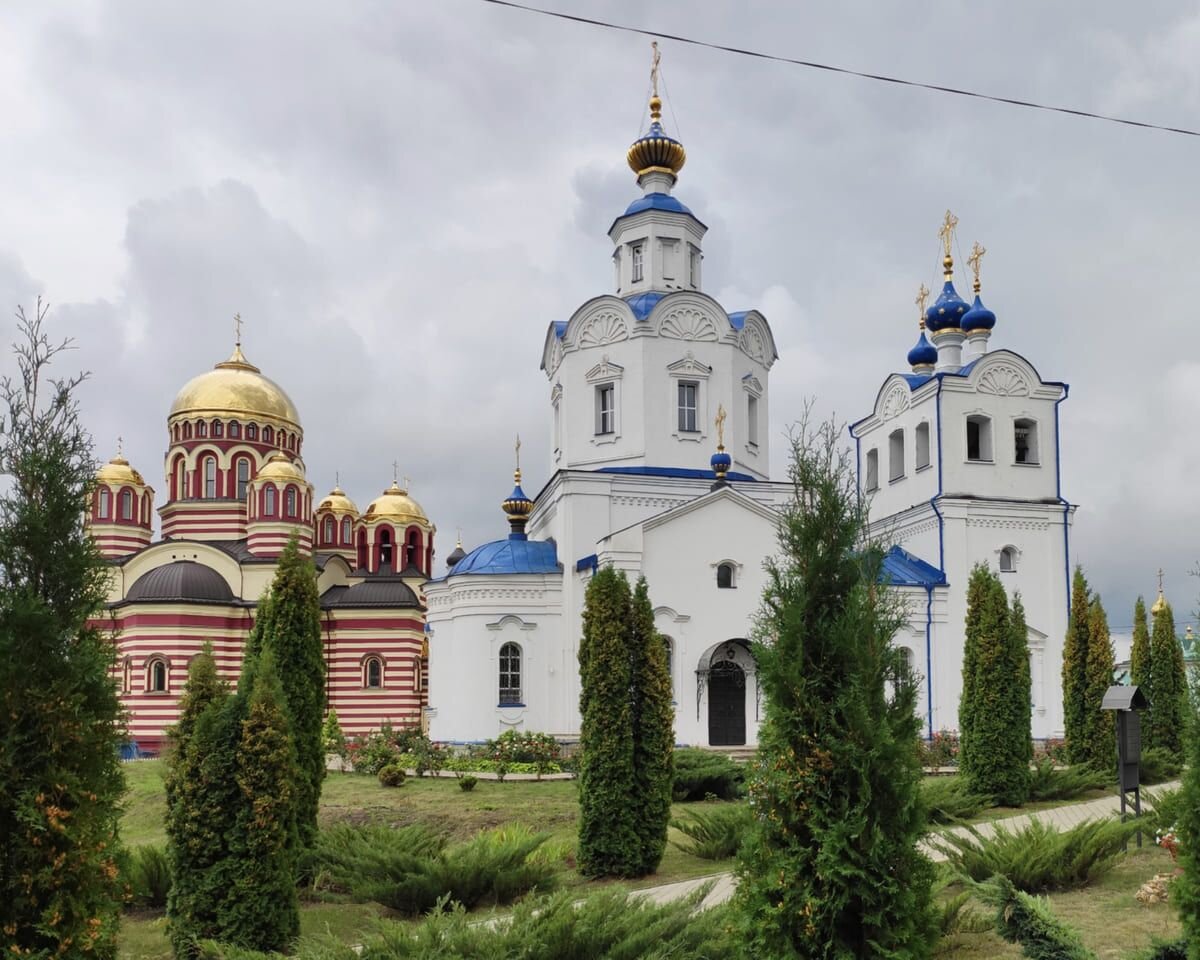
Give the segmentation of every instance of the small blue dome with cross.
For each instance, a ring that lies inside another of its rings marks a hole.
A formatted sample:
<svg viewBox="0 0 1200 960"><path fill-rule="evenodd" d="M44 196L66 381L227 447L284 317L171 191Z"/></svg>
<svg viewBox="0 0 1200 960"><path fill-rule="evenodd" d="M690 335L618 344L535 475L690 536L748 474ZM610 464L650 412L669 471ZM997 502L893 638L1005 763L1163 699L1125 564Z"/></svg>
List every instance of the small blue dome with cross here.
<svg viewBox="0 0 1200 960"><path fill-rule="evenodd" d="M938 355L937 350L927 339L924 329L922 328L917 342L907 355L908 364L915 368L925 366L932 366L936 364Z"/></svg>

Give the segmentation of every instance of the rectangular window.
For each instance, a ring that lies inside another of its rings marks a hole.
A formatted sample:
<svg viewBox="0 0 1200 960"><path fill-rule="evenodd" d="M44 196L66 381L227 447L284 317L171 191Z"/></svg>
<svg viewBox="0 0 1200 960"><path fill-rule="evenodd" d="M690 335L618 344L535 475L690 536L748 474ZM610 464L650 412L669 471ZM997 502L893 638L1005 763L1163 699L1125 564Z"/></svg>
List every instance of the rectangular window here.
<svg viewBox="0 0 1200 960"><path fill-rule="evenodd" d="M596 427L595 431L597 435L609 435L615 433L615 385L610 383L596 386Z"/></svg>
<svg viewBox="0 0 1200 960"><path fill-rule="evenodd" d="M905 441L903 429L898 429L889 434L889 481L895 481L901 479L905 476Z"/></svg>
<svg viewBox="0 0 1200 960"><path fill-rule="evenodd" d="M643 280L643 248L642 244L635 244L631 246L631 252L632 282L636 283Z"/></svg>
<svg viewBox="0 0 1200 960"><path fill-rule="evenodd" d="M922 422L916 427L915 436L915 468L919 471L930 466L930 428L928 422Z"/></svg>
<svg viewBox="0 0 1200 960"><path fill-rule="evenodd" d="M216 497L216 463L215 459L210 457L205 459L204 464L204 497L211 499Z"/></svg>
<svg viewBox="0 0 1200 960"><path fill-rule="evenodd" d="M249 461L244 458L240 458L237 462L237 498L241 501L245 502L249 476Z"/></svg>
<svg viewBox="0 0 1200 960"><path fill-rule="evenodd" d="M689 284L693 287L698 287L699 283L699 275L700 255L699 250L689 244L688 250L689 254Z"/></svg>
<svg viewBox="0 0 1200 960"><path fill-rule="evenodd" d="M757 447L759 440L758 417L758 398L749 394L747 402L747 436L749 445Z"/></svg>
<svg viewBox="0 0 1200 960"><path fill-rule="evenodd" d="M1021 464L1039 464L1037 441L1037 426L1035 421L1028 419L1017 419L1014 425L1014 439L1015 443L1014 456L1015 462Z"/></svg>
<svg viewBox="0 0 1200 960"><path fill-rule="evenodd" d="M878 487L878 449L873 449L867 452L866 465L866 491L875 491Z"/></svg>
<svg viewBox="0 0 1200 960"><path fill-rule="evenodd" d="M683 432L697 432L697 408L699 384L692 381L680 381L678 385L678 431Z"/></svg>
<svg viewBox="0 0 1200 960"><path fill-rule="evenodd" d="M673 280L675 277L675 265L677 245L677 241L665 239L660 241L661 258L663 277L664 280Z"/></svg>
<svg viewBox="0 0 1200 960"><path fill-rule="evenodd" d="M991 462L993 458L992 451L991 420L985 416L972 415L967 418L967 461Z"/></svg>
<svg viewBox="0 0 1200 960"><path fill-rule="evenodd" d="M121 512L121 520L132 520L133 516L133 499L132 492L128 490L123 490L120 498Z"/></svg>
<svg viewBox="0 0 1200 960"><path fill-rule="evenodd" d="M99 492L99 496L98 519L108 519L110 507L110 494L109 490L105 488L101 488Z"/></svg>
<svg viewBox="0 0 1200 960"><path fill-rule="evenodd" d="M614 252L613 256L614 274L614 283L618 294L622 288L621 267L621 252L619 247Z"/></svg>

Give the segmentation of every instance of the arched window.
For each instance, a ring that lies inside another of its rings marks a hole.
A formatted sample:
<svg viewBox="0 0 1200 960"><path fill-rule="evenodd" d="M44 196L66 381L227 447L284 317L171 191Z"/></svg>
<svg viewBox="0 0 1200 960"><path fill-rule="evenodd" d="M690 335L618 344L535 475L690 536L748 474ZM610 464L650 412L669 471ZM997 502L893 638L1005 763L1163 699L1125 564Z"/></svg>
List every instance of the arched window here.
<svg viewBox="0 0 1200 960"><path fill-rule="evenodd" d="M241 435L241 424L237 421L231 421L228 425L228 436L232 439L239 439Z"/></svg>
<svg viewBox="0 0 1200 960"><path fill-rule="evenodd" d="M274 430L269 426L264 426L262 433L262 440L264 444L271 445L274 443Z"/></svg>
<svg viewBox="0 0 1200 960"><path fill-rule="evenodd" d="M735 587L735 569L732 563L725 562L718 565L717 570L717 584L718 588L727 589Z"/></svg>
<svg viewBox="0 0 1200 960"><path fill-rule="evenodd" d="M892 431L889 437L889 481L895 481L901 479L905 476L905 436L903 428Z"/></svg>
<svg viewBox="0 0 1200 960"><path fill-rule="evenodd" d="M179 442L181 438L180 428L179 424L175 424L173 428L173 438L175 442Z"/></svg>
<svg viewBox="0 0 1200 960"><path fill-rule="evenodd" d="M413 658L412 662L413 678L413 688L414 692L418 693L422 692L422 661L419 656Z"/></svg>
<svg viewBox="0 0 1200 960"><path fill-rule="evenodd" d="M110 515L110 506L111 496L110 491L106 488L100 488L98 498L98 509L97 513L98 519L108 519Z"/></svg>
<svg viewBox="0 0 1200 960"><path fill-rule="evenodd" d="M1006 546L1000 551L999 558L999 566L1000 572L1015 572L1016 566L1016 549L1010 546Z"/></svg>
<svg viewBox="0 0 1200 960"><path fill-rule="evenodd" d="M219 438L223 436L223 423L219 420L214 419L211 424L212 437Z"/></svg>
<svg viewBox="0 0 1200 960"><path fill-rule="evenodd" d="M203 466L204 478L204 497L210 499L216 498L217 494L216 459L210 456L205 458Z"/></svg>
<svg viewBox="0 0 1200 960"><path fill-rule="evenodd" d="M276 508L276 491L273 485L268 484L265 489L264 494L264 515L270 517L275 516Z"/></svg>
<svg viewBox="0 0 1200 960"><path fill-rule="evenodd" d="M256 424L251 423L246 426L246 439L250 441L256 441L258 437L258 428Z"/></svg>
<svg viewBox="0 0 1200 960"><path fill-rule="evenodd" d="M407 539L405 563L406 567L411 566L420 567L420 536L418 532L414 530L409 532Z"/></svg>
<svg viewBox="0 0 1200 960"><path fill-rule="evenodd" d="M168 671L166 661L160 657L154 657L149 660L146 669L146 692L163 693L168 691Z"/></svg>
<svg viewBox="0 0 1200 960"><path fill-rule="evenodd" d="M665 650L668 675L670 679L672 693L674 693L675 686L674 667L674 645L671 637L664 635L662 637Z"/></svg>
<svg viewBox="0 0 1200 960"><path fill-rule="evenodd" d="M192 438L192 426L190 422L188 422L183 425L183 436L185 440Z"/></svg>
<svg viewBox="0 0 1200 960"><path fill-rule="evenodd" d="M1014 421L1014 461L1019 464L1028 464L1035 465L1040 463L1038 447L1038 434L1036 421L1026 418L1021 418Z"/></svg>
<svg viewBox="0 0 1200 960"><path fill-rule="evenodd" d="M199 438L205 438L207 435L207 424L203 421L198 421L195 426L195 435Z"/></svg>
<svg viewBox="0 0 1200 960"><path fill-rule="evenodd" d="M499 652L499 697L498 701L500 705L516 705L522 703L521 664L521 648L515 643L509 642L502 645Z"/></svg>
<svg viewBox="0 0 1200 960"><path fill-rule="evenodd" d="M363 687L369 689L381 689L383 686L383 667L382 660L376 656L370 656L365 659L363 665Z"/></svg>
<svg viewBox="0 0 1200 960"><path fill-rule="evenodd" d="M285 448L287 445L287 431L281 430L278 435L278 441L280 448Z"/></svg>
<svg viewBox="0 0 1200 960"><path fill-rule="evenodd" d="M391 565L393 557L393 546L391 536L391 531L387 528L382 528L379 533L379 545L380 569Z"/></svg>
<svg viewBox="0 0 1200 960"><path fill-rule="evenodd" d="M367 536L365 530L360 529L358 536L357 553L357 565L359 569L367 568L368 559Z"/></svg>
<svg viewBox="0 0 1200 960"><path fill-rule="evenodd" d="M238 500L245 502L250 470L250 464L248 458L242 457L237 460L236 465L236 487Z"/></svg>
<svg viewBox="0 0 1200 960"><path fill-rule="evenodd" d="M350 517L345 517L342 522L341 532L341 540L343 545L349 545L352 541L352 525Z"/></svg>
<svg viewBox="0 0 1200 960"><path fill-rule="evenodd" d="M297 492L295 487L289 486L285 492L285 498L286 516L289 518L295 518L297 514Z"/></svg>
<svg viewBox="0 0 1200 960"><path fill-rule="evenodd" d="M923 421L915 428L915 469L919 471L930 466L930 426L928 421Z"/></svg>
<svg viewBox="0 0 1200 960"><path fill-rule="evenodd" d="M333 517L327 516L324 521L323 528L322 541L324 545L329 545L334 542L335 524Z"/></svg>
<svg viewBox="0 0 1200 960"><path fill-rule="evenodd" d="M122 520L133 520L133 498L132 491L126 489L121 492L120 497L120 516Z"/></svg>
<svg viewBox="0 0 1200 960"><path fill-rule="evenodd" d="M127 694L132 692L132 683L133 679L132 668L132 658L126 657L123 662L122 667L122 693Z"/></svg>
<svg viewBox="0 0 1200 960"><path fill-rule="evenodd" d="M867 452L866 459L866 467L865 490L868 492L874 491L878 489L878 449L872 449Z"/></svg>

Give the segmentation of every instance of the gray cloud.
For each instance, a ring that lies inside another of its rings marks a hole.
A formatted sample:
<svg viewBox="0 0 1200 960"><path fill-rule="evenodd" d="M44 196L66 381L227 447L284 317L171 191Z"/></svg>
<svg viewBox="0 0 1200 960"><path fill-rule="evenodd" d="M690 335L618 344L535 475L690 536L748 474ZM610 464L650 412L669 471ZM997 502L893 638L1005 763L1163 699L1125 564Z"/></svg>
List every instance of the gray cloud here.
<svg viewBox="0 0 1200 960"><path fill-rule="evenodd" d="M95 372L82 397L102 455L124 434L130 458L160 485L166 410L181 383L229 353L234 311L245 317L247 354L292 393L305 419L308 474L321 489L339 472L361 507L389 482L394 459L441 530L442 557L460 525L468 545L500 535L514 432L521 431L531 494L548 475L548 385L537 367L545 326L610 287L608 224L637 192L622 156L645 120L646 41L458 0L426 5L215 2L186 11L143 0L82 10L27 5L0 43L4 197L0 197L0 305L52 298L56 329L78 338L77 364ZM1200 278L1194 267L1195 145L1191 140L886 86L665 43L668 121L690 152L677 193L707 224L706 283L731 309L758 306L771 320L782 354L771 381L775 474L783 475L783 433L808 395L846 420L860 416L915 339L914 288L938 281L936 227L947 205L961 216L960 244L986 243L985 296L1000 318L994 343L1025 353L1046 377L1072 383L1064 411L1063 490L1080 505L1074 550L1121 626L1161 564L1177 608L1191 610L1200 502L1195 497ZM602 6L607 17L740 45L1005 94L1187 123L1200 106L1199 21L1166 5L1064 4L1028 10L937 2L913 9L867 2L809 7L625 1ZM561 0L561 9L596 14L597 6Z"/></svg>

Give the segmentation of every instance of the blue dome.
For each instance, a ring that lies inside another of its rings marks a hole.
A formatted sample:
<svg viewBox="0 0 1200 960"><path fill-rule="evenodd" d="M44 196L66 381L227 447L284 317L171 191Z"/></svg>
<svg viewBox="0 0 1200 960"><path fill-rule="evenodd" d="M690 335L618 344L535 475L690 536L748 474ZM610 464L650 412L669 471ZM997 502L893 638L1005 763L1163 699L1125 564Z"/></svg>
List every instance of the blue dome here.
<svg viewBox="0 0 1200 960"><path fill-rule="evenodd" d="M546 540L505 539L483 544L470 552L448 572L447 576L497 574L546 574L560 572L555 542Z"/></svg>
<svg viewBox="0 0 1200 960"><path fill-rule="evenodd" d="M956 329L960 328L963 315L967 312L968 306L957 293L951 280L947 280L944 284L943 289L935 303L925 311L926 326L932 333L944 329Z"/></svg>
<svg viewBox="0 0 1200 960"><path fill-rule="evenodd" d="M961 326L964 331L981 330L991 330L996 322L996 315L984 306L978 294L975 294L974 303L962 318Z"/></svg>
<svg viewBox="0 0 1200 960"><path fill-rule="evenodd" d="M710 463L715 473L727 472L732 463L731 455L726 452L718 452L712 456Z"/></svg>
<svg viewBox="0 0 1200 960"><path fill-rule="evenodd" d="M692 211L670 194L659 192L654 192L643 196L633 201L624 212L623 216L629 216L647 210L653 210L682 213L693 216Z"/></svg>
<svg viewBox="0 0 1200 960"><path fill-rule="evenodd" d="M924 330L922 330L919 339L912 349L907 353L907 360L910 366L915 367L925 365L935 365L938 357L937 349L930 343L926 337Z"/></svg>

